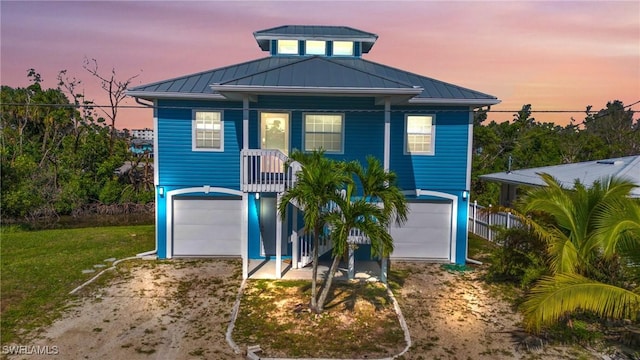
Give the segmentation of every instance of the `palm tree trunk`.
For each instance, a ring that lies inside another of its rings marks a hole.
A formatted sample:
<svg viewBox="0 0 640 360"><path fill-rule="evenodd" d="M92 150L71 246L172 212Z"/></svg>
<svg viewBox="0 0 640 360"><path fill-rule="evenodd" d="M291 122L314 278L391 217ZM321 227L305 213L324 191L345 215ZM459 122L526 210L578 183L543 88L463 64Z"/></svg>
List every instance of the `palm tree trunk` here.
<svg viewBox="0 0 640 360"><path fill-rule="evenodd" d="M325 282L322 291L318 300L317 313L322 313L324 309L324 305L333 281L335 272L336 272L341 256L334 256L333 261L328 273L327 273Z"/></svg>
<svg viewBox="0 0 640 360"><path fill-rule="evenodd" d="M313 250L312 278L312 283L311 292L312 290L311 298L310 309L315 312L317 311L317 285L318 263L319 256L318 251L319 241L320 227L316 225L314 229Z"/></svg>

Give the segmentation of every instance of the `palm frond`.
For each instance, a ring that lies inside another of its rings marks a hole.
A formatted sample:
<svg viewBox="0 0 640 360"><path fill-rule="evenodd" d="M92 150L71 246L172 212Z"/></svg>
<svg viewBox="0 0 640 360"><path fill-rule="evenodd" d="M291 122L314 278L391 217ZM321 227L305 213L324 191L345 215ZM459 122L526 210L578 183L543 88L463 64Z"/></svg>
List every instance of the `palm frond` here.
<svg viewBox="0 0 640 360"><path fill-rule="evenodd" d="M545 277L532 289L523 306L525 324L528 329L537 333L543 327L554 323L569 313L581 310L590 311L604 318L619 319L630 319L635 320L640 309L640 294L615 286L598 282L575 274L557 274L551 277Z"/></svg>
<svg viewBox="0 0 640 360"><path fill-rule="evenodd" d="M640 204L635 200L627 198L623 198L610 201L602 205L601 210L594 219L596 230L594 231L596 239L603 250L604 256L611 256L620 248L631 249L640 247Z"/></svg>

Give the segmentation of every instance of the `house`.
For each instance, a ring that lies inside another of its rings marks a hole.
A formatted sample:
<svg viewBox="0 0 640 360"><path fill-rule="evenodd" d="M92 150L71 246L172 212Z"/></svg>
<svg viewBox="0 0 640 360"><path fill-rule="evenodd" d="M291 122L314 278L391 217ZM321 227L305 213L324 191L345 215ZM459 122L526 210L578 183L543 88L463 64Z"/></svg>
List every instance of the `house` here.
<svg viewBox="0 0 640 360"><path fill-rule="evenodd" d="M153 152L153 140L141 139L135 138L130 141L130 145L129 149L133 154L138 155L149 154Z"/></svg>
<svg viewBox="0 0 640 360"><path fill-rule="evenodd" d="M635 198L640 198L640 155L575 163L516 170L489 174L479 176L483 180L492 181L501 183L500 205L510 206L517 197L517 192L520 186L546 186L539 174L546 173L557 179L560 185L566 188L572 189L577 179L585 186L589 186L598 180L613 176L623 178L637 184L630 195Z"/></svg>
<svg viewBox="0 0 640 360"><path fill-rule="evenodd" d="M409 220L404 227L390 229L395 241L395 250L390 258L432 260L464 264L467 250L467 202L470 183L473 109L499 103L496 97L363 59L371 51L378 35L343 26L280 26L253 33L261 51L268 52L267 57L131 88L127 94L154 108L157 254L159 258L194 256L242 256L243 276L248 277L250 262L276 259L276 278L281 276L281 261L286 258L295 269L310 262L310 239L301 227L301 210L292 205L289 217L283 221L277 216L276 205L283 191L295 182L296 163L287 165L287 156L294 148L306 151L323 148L330 158L364 162L368 154L378 157L386 168L395 172L410 204ZM360 257L368 257L367 244L361 244ZM322 244L320 251L330 251L330 244Z"/></svg>
<svg viewBox="0 0 640 360"><path fill-rule="evenodd" d="M132 129L131 132L131 137L135 139L137 139L148 140L153 141L154 137L154 130L149 128L145 128L143 129Z"/></svg>

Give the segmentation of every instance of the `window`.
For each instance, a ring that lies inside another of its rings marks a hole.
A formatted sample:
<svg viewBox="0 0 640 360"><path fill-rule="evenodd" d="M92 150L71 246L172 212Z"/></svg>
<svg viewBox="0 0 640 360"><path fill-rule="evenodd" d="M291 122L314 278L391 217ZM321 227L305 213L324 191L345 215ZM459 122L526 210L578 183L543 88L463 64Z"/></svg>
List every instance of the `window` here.
<svg viewBox="0 0 640 360"><path fill-rule="evenodd" d="M305 151L312 151L316 149L323 149L329 153L343 153L343 114L305 114L304 119L304 147Z"/></svg>
<svg viewBox="0 0 640 360"><path fill-rule="evenodd" d="M210 151L223 151L223 125L221 112L215 111L194 111L193 130L193 139L192 146L193 150Z"/></svg>
<svg viewBox="0 0 640 360"><path fill-rule="evenodd" d="M417 115L408 115L406 118L406 127L405 152L408 154L413 154L434 155L434 138L435 128L433 116Z"/></svg>
<svg viewBox="0 0 640 360"><path fill-rule="evenodd" d="M309 55L325 55L326 53L326 43L325 41L315 40L306 40L305 43L305 53Z"/></svg>
<svg viewBox="0 0 640 360"><path fill-rule="evenodd" d="M333 41L333 55L342 56L350 56L354 55L354 45L352 41Z"/></svg>
<svg viewBox="0 0 640 360"><path fill-rule="evenodd" d="M298 54L298 41L296 40L277 40L277 53L280 54Z"/></svg>

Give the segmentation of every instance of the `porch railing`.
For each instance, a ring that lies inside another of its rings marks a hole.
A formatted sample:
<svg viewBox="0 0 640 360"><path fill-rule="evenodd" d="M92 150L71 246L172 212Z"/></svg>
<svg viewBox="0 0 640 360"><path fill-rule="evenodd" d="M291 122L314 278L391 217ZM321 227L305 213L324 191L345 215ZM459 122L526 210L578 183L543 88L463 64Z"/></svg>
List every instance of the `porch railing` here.
<svg viewBox="0 0 640 360"><path fill-rule="evenodd" d="M289 160L287 156L278 150L250 149L241 150L241 190L245 192L282 192L294 185L296 181L296 173L301 169L301 165L297 162Z"/></svg>
<svg viewBox="0 0 640 360"><path fill-rule="evenodd" d="M499 231L496 227L500 227L508 229L522 226L520 220L514 215L508 212L495 212L491 211L491 204L488 208L477 204L477 200L469 204L469 218L468 231L490 241L494 241Z"/></svg>
<svg viewBox="0 0 640 360"><path fill-rule="evenodd" d="M307 232L302 229L301 233L298 237L300 244L300 255L298 267L301 268L309 264L313 261L313 235L311 232ZM318 250L319 257L332 249L332 245L330 237L327 235L323 235L325 236L320 236Z"/></svg>

